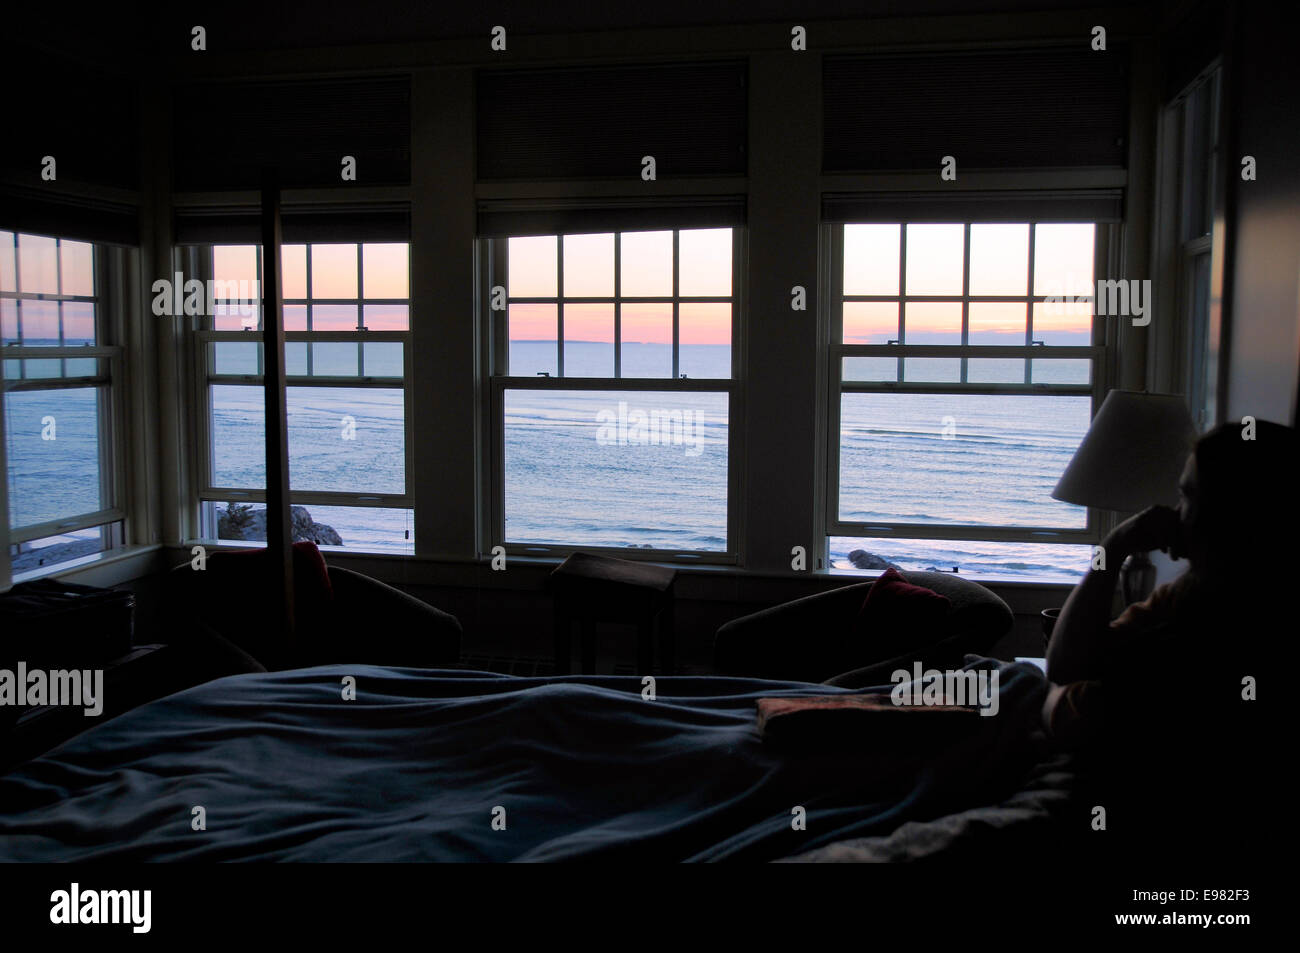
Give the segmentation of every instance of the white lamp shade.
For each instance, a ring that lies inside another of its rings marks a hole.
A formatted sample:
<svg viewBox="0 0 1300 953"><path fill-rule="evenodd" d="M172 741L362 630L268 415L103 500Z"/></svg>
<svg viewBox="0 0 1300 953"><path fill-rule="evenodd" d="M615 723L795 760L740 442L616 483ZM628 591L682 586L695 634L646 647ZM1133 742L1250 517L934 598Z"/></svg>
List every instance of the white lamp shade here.
<svg viewBox="0 0 1300 953"><path fill-rule="evenodd" d="M1198 433L1182 396L1119 390L1110 391L1075 454L1052 493L1053 498L1070 503L1123 512L1135 512L1154 504L1174 505L1179 501L1178 480Z"/></svg>

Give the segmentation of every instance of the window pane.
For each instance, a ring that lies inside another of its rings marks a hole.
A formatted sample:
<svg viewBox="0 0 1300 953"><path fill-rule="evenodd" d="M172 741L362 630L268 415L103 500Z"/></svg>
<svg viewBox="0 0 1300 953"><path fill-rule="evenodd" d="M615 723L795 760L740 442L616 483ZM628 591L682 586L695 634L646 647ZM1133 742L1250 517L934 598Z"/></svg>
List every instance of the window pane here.
<svg viewBox="0 0 1300 953"><path fill-rule="evenodd" d="M15 575L63 564L102 552L108 548L106 534L111 527L94 527L86 529L44 538L10 546L11 570Z"/></svg>
<svg viewBox="0 0 1300 953"><path fill-rule="evenodd" d="M1032 383L1072 384L1089 384L1091 380L1091 361L1084 359L1055 360L1047 359L1033 359L1032 364Z"/></svg>
<svg viewBox="0 0 1300 953"><path fill-rule="evenodd" d="M908 382L945 383L960 382L960 358L907 358L904 362L904 380Z"/></svg>
<svg viewBox="0 0 1300 953"><path fill-rule="evenodd" d="M364 342L363 347L363 356L364 366L362 372L365 376L376 377L400 377L404 375L403 349L404 345L400 342Z"/></svg>
<svg viewBox="0 0 1300 953"><path fill-rule="evenodd" d="M56 239L30 235L20 234L18 238L18 252L20 291L28 293L39 293L58 294L57 243Z"/></svg>
<svg viewBox="0 0 1300 953"><path fill-rule="evenodd" d="M308 374L308 342L286 342L285 349L286 373L293 376L304 376Z"/></svg>
<svg viewBox="0 0 1300 953"><path fill-rule="evenodd" d="M63 295L94 296L93 246L89 243L61 240L60 247L62 290Z"/></svg>
<svg viewBox="0 0 1300 953"><path fill-rule="evenodd" d="M573 235L564 236L564 293L566 297L612 297L614 293L614 233L607 234Z"/></svg>
<svg viewBox="0 0 1300 953"><path fill-rule="evenodd" d="M614 304L567 304L564 309L565 363L565 377L612 377L614 373Z"/></svg>
<svg viewBox="0 0 1300 953"><path fill-rule="evenodd" d="M18 302L13 299L0 299L0 344L18 343Z"/></svg>
<svg viewBox="0 0 1300 953"><path fill-rule="evenodd" d="M226 283L234 282L236 286L243 281L245 288L254 289L258 276L258 265L259 247L254 245L219 245L213 247L213 277L215 282Z"/></svg>
<svg viewBox="0 0 1300 953"><path fill-rule="evenodd" d="M252 384L213 384L209 388L212 411L212 485L261 489L266 486L266 453L264 436L266 432L261 386Z"/></svg>
<svg viewBox="0 0 1300 953"><path fill-rule="evenodd" d="M843 292L847 295L895 295L899 293L900 226L892 224L866 224L844 226L844 253Z"/></svg>
<svg viewBox="0 0 1300 953"><path fill-rule="evenodd" d="M895 302L845 302L843 306L843 344L883 344L900 341L899 322L899 305Z"/></svg>
<svg viewBox="0 0 1300 953"><path fill-rule="evenodd" d="M380 305L368 304L363 306L363 318L365 327L369 330L376 331L405 331L409 329L409 305L385 304Z"/></svg>
<svg viewBox="0 0 1300 953"><path fill-rule="evenodd" d="M214 373L221 374L256 375L261 373L259 361L262 344L255 342L223 342L212 343Z"/></svg>
<svg viewBox="0 0 1300 953"><path fill-rule="evenodd" d="M1093 295L1093 278L1094 226L1090 224L1042 224L1035 227L1034 294L1039 295Z"/></svg>
<svg viewBox="0 0 1300 953"><path fill-rule="evenodd" d="M555 236L512 238L508 239L508 292L511 297L555 297L557 293L557 240Z"/></svg>
<svg viewBox="0 0 1300 953"><path fill-rule="evenodd" d="M307 305L303 304L294 305L284 305L282 312L285 331L307 331Z"/></svg>
<svg viewBox="0 0 1300 953"><path fill-rule="evenodd" d="M730 296L732 292L732 230L728 228L684 230L679 232L679 294L683 296Z"/></svg>
<svg viewBox="0 0 1300 953"><path fill-rule="evenodd" d="M356 305L327 305L313 304L310 311L311 330L318 331L354 331L358 329L358 309Z"/></svg>
<svg viewBox="0 0 1300 953"><path fill-rule="evenodd" d="M357 248L356 244L314 244L310 246L311 264L311 297L329 299L355 299L358 295Z"/></svg>
<svg viewBox="0 0 1300 953"><path fill-rule="evenodd" d="M958 302L910 303L904 305L905 331L904 343L915 345L961 345L962 305Z"/></svg>
<svg viewBox="0 0 1300 953"><path fill-rule="evenodd" d="M283 299L307 299L306 260L306 245L282 245L281 253L282 267L281 283Z"/></svg>
<svg viewBox="0 0 1300 953"><path fill-rule="evenodd" d="M1026 327L1027 305L1020 303L982 303L974 302L969 305L968 316L968 343L972 345L1001 346L1023 346L1026 342Z"/></svg>
<svg viewBox="0 0 1300 953"><path fill-rule="evenodd" d="M679 373L689 378L729 379L731 375L731 340L732 328L731 307L730 303L713 303L687 302L679 305Z"/></svg>
<svg viewBox="0 0 1300 953"><path fill-rule="evenodd" d="M621 311L621 372L623 377L672 377L672 306L668 304L633 303L623 305Z"/></svg>
<svg viewBox="0 0 1300 953"><path fill-rule="evenodd" d="M294 490L402 494L405 488L404 394L399 388L306 387L292 386L287 389L291 486Z"/></svg>
<svg viewBox="0 0 1300 953"><path fill-rule="evenodd" d="M5 396L6 447L9 488L9 517L11 527L31 526L98 511L103 508L100 489L99 443L99 395L95 387L39 391L10 391Z"/></svg>
<svg viewBox="0 0 1300 953"><path fill-rule="evenodd" d="M1085 545L880 538L831 537L828 545L833 569L864 572L878 572L873 556L893 564L904 570L924 571L934 569L951 572L955 566L961 576L977 578L981 577L1051 579L1069 582L1077 581L1090 567L1092 547Z"/></svg>
<svg viewBox="0 0 1300 953"><path fill-rule="evenodd" d="M16 267L16 243L14 233L7 231L0 231L0 291L12 292L17 290L16 285L17 272Z"/></svg>
<svg viewBox="0 0 1300 953"><path fill-rule="evenodd" d="M842 362L843 380L853 382L868 382L897 381L899 377L898 367L899 363L895 357L845 357Z"/></svg>
<svg viewBox="0 0 1300 953"><path fill-rule="evenodd" d="M551 392L512 390L505 393L505 533L509 542L726 551L728 395L711 393L605 392Z"/></svg>
<svg viewBox="0 0 1300 953"><path fill-rule="evenodd" d="M960 523L964 524L1084 528L1086 509L1052 500L1050 494L1089 426L1091 400L1088 396L868 394L842 394L840 446L840 520L852 522Z"/></svg>
<svg viewBox="0 0 1300 953"><path fill-rule="evenodd" d="M1078 302L1036 302L1033 308L1033 340L1051 346L1087 346L1091 344L1092 304L1088 301Z"/></svg>
<svg viewBox="0 0 1300 953"><path fill-rule="evenodd" d="M403 389L367 388L290 386L286 392L289 432L290 472L293 489L361 493L404 493L405 450ZM263 388L252 385L212 385L213 485L257 489L265 487Z"/></svg>
<svg viewBox="0 0 1300 953"><path fill-rule="evenodd" d="M27 379L56 379L64 376L62 360L56 359L41 359L39 360L27 360L22 362L22 376Z"/></svg>
<svg viewBox="0 0 1300 953"><path fill-rule="evenodd" d="M1027 290L1029 259L1029 226L1021 224L971 224L971 253L969 291L970 295L1025 295Z"/></svg>
<svg viewBox="0 0 1300 953"><path fill-rule="evenodd" d="M654 232L621 232L621 295L626 296L671 296L673 292L673 276L672 231L658 231Z"/></svg>
<svg viewBox="0 0 1300 953"><path fill-rule="evenodd" d="M958 295L962 294L964 247L964 226L959 224L913 224L906 226L907 245L906 290L907 295Z"/></svg>
<svg viewBox="0 0 1300 953"><path fill-rule="evenodd" d="M391 508L331 506L293 504L292 509L294 520L294 541L314 541L322 550L414 554L412 510ZM265 506L259 503L224 502L214 504L215 525L207 530L219 539L264 543L266 538Z"/></svg>
<svg viewBox="0 0 1300 953"><path fill-rule="evenodd" d="M260 306L255 303L233 300L223 301L214 297L213 314L213 330L258 330L260 321ZM302 306L286 306L284 310L286 318L286 328L290 327L288 322L291 309L296 309ZM252 290L253 285L247 285L248 290ZM214 286L214 291L219 290L220 286ZM304 309L301 313L306 314Z"/></svg>
<svg viewBox="0 0 1300 953"><path fill-rule="evenodd" d="M968 383L1025 383L1025 360L1020 358L971 358L968 362Z"/></svg>
<svg viewBox="0 0 1300 953"><path fill-rule="evenodd" d="M364 296L369 299L382 298L404 299L409 297L409 247L407 243L369 243L362 246Z"/></svg>
<svg viewBox="0 0 1300 953"><path fill-rule="evenodd" d="M95 305L90 302L65 302L61 303L64 345L93 345L95 341Z"/></svg>
<svg viewBox="0 0 1300 953"><path fill-rule="evenodd" d="M359 344L354 342L325 343L312 342L310 348L313 376L346 376L353 377L359 375Z"/></svg>
<svg viewBox="0 0 1300 953"><path fill-rule="evenodd" d="M508 313L509 375L514 376L535 376L541 373L558 376L557 329L558 325L557 306L548 304L510 304Z"/></svg>
<svg viewBox="0 0 1300 953"><path fill-rule="evenodd" d="M18 304L19 320L24 346L57 346L59 342L59 307L56 301L20 300Z"/></svg>

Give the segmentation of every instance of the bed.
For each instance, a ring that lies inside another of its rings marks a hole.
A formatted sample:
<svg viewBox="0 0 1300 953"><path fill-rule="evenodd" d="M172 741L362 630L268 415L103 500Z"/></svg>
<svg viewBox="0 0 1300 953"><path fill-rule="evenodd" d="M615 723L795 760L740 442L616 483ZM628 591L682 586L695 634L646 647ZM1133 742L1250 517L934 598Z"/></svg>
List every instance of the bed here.
<svg viewBox="0 0 1300 953"><path fill-rule="evenodd" d="M0 861L609 861L613 860L720 861L917 859L898 840L901 832L912 845L942 842L931 826L972 811L1008 812L1007 823L1026 819L1025 781L1043 778L1043 750L1034 732L1046 684L1033 666L971 659L970 666L1000 667L999 713L964 741L901 745L885 736L848 751L778 752L765 745L754 726L758 698L848 692L806 683L715 677L660 677L654 699L644 697L642 680L632 677L521 678L482 672L341 665L227 677L151 703L104 723L0 778ZM1036 802L1028 819L1040 823L1052 808ZM1046 787L1062 797L1065 774ZM355 679L355 700L344 699L347 679Z"/></svg>

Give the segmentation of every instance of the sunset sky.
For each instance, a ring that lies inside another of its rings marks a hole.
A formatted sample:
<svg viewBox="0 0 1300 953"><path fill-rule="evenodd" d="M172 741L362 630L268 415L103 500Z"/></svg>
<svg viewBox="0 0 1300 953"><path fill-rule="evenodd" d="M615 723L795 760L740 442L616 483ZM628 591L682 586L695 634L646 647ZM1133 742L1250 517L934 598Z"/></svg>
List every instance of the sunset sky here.
<svg viewBox="0 0 1300 953"><path fill-rule="evenodd" d="M613 344L613 304L572 300L614 296L614 235L606 234L510 238L508 286L510 297L557 297L558 253L563 242L565 340ZM358 275L355 244L312 245L312 299L356 298L362 282L366 299L406 299L409 293L407 244L363 244L362 274ZM882 343L899 338L900 308L906 308L907 339L913 343L960 344L961 304L956 302L844 302L844 343ZM1029 226L1013 224L971 225L970 295L1026 295L1029 282ZM1088 295L1093 291L1093 224L1045 224L1037 226L1033 294ZM963 279L963 225L927 224L908 227L905 284L908 295L961 295ZM844 229L844 295L899 296L899 260L902 229L897 225L847 225ZM731 229L701 229L680 231L680 295L731 297ZM620 290L623 297L672 297L672 231L622 233ZM969 306L969 341L973 344L1023 344L1028 311L1025 302L975 302ZM680 307L680 341L687 345L730 345L732 315L730 302L683 302ZM1034 308L1034 338L1048 344L1090 344L1091 306L1087 303ZM672 339L672 300L624 303L620 314L623 342L669 344ZM508 311L510 341L555 341L557 331L557 305L513 302ZM214 276L220 280L251 280L256 274L257 246L214 247ZM306 298L306 245L285 245L283 251L283 287L286 300ZM375 330L405 330L409 320L407 304L366 305L365 326ZM344 330L356 327L355 306L316 305L312 311L315 329ZM289 304L285 309L287 330L305 329L305 308Z"/></svg>

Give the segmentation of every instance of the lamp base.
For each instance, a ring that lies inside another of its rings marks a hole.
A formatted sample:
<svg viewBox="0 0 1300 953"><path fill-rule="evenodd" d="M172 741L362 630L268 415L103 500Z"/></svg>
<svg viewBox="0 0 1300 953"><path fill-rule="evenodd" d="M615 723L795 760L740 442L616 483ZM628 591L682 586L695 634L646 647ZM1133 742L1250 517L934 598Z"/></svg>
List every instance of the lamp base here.
<svg viewBox="0 0 1300 953"><path fill-rule="evenodd" d="M1126 559L1120 570L1120 587L1126 606L1145 600L1151 593L1155 587L1156 568L1146 553L1134 553Z"/></svg>

